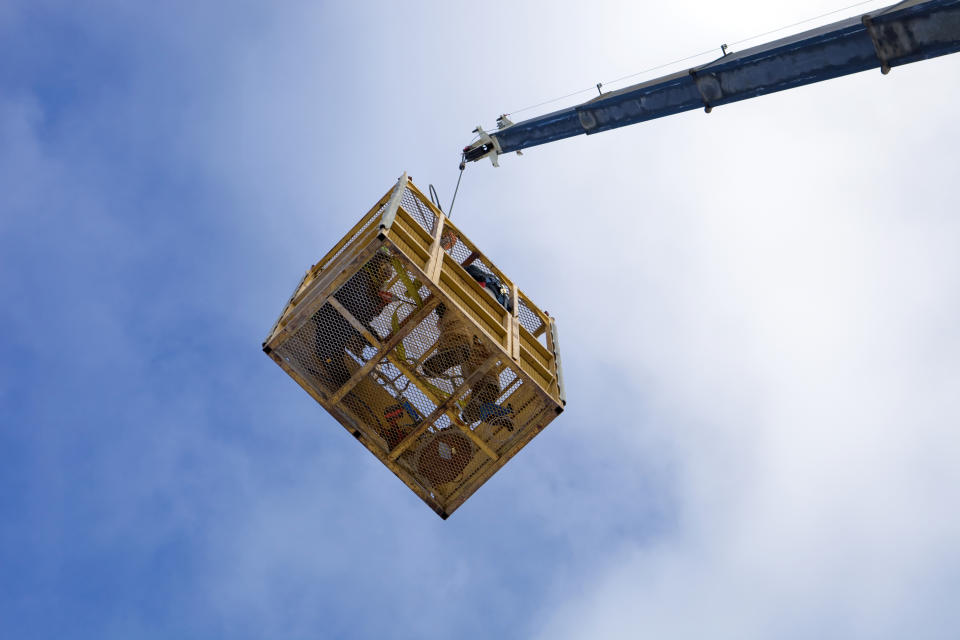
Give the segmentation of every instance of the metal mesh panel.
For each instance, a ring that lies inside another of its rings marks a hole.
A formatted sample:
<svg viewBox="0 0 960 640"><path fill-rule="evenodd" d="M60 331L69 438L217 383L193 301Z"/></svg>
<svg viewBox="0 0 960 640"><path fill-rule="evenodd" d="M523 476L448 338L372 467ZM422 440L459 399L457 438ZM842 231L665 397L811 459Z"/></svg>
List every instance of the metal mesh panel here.
<svg viewBox="0 0 960 640"><path fill-rule="evenodd" d="M447 271L444 277L449 277L456 281L479 281L484 293L478 294L507 309L512 309L511 294L511 284L508 279L487 261L485 257L452 226L450 230L454 235L448 235L447 239L454 239L453 244L446 249L450 261L457 263L463 270L457 267L452 271ZM464 294L477 299L473 292L476 288L469 286L465 286L461 289ZM492 315L497 318L502 318L502 310L491 311ZM496 334L500 332L499 326L488 328ZM477 300L482 307L487 307L485 301ZM488 278L492 275L494 280Z"/></svg>
<svg viewBox="0 0 960 640"><path fill-rule="evenodd" d="M419 224L428 232L432 234L436 223L436 216L430 207L419 199L409 188L406 188L401 198L401 207Z"/></svg>
<svg viewBox="0 0 960 640"><path fill-rule="evenodd" d="M335 291L330 301L324 303L281 349L283 355L299 365L301 374L327 395L333 394L349 380L354 370L376 355L376 349L356 325L360 325L367 333L376 335L376 326L382 324L380 318L388 305L378 294L384 284L394 277L394 268L389 257L383 253L377 253Z"/></svg>
<svg viewBox="0 0 960 640"><path fill-rule="evenodd" d="M284 358L309 382L332 394L359 368L373 359L380 358L372 368L342 399L338 408L346 412L359 429L372 438L388 453L396 447L450 396L450 391L461 386L464 378L472 373L472 361L489 356L491 345L478 342L473 345L474 356L463 356L434 365L430 378L423 373L425 356L438 355L438 332L434 314L427 315L387 357L380 357L376 349L357 332L345 329L346 321L331 320L338 315L328 303L280 349ZM492 450L502 454L529 426L544 404L536 394L525 392L524 382L511 367L498 362L469 388L462 388L456 401L448 403L448 409L396 460L428 491L440 499L451 496L472 481L483 477L491 460L452 419L467 425ZM330 363L335 351L340 351L342 367Z"/></svg>
<svg viewBox="0 0 960 640"><path fill-rule="evenodd" d="M441 323L442 330L435 347L421 363L422 374L434 385L458 389L456 401L449 404L448 411L433 424L416 443L415 454L404 461L407 467L432 492L443 497L448 497L483 475L487 466L493 461L454 420L468 429L494 453L502 455L533 426L533 422L546 406L538 391L523 379L505 359L500 359L480 376L473 375L496 349L475 332L451 336L449 325L458 323L463 317L455 317L450 321ZM464 379L471 377L477 378L472 384L464 386ZM451 309L443 314L455 314Z"/></svg>
<svg viewBox="0 0 960 640"><path fill-rule="evenodd" d="M375 212L370 213L360 228L350 236L346 243L330 256L328 256L315 266L316 271L321 271L334 261L342 254L353 246L356 242L370 227L374 222L378 223L388 203L384 202Z"/></svg>
<svg viewBox="0 0 960 640"><path fill-rule="evenodd" d="M408 462L411 472L424 487L436 495L444 497L453 492L463 481L466 472L484 457L467 435L459 428L451 424L445 416L426 432L418 441L416 448Z"/></svg>
<svg viewBox="0 0 960 640"><path fill-rule="evenodd" d="M395 254L391 257L392 277L383 285L383 290L389 294L391 301L387 305L384 313L370 323L379 337L385 337L392 333L394 327L399 325L431 295L431 291ZM411 292L416 291L416 296Z"/></svg>
<svg viewBox="0 0 960 640"><path fill-rule="evenodd" d="M518 375L514 369L500 361L491 371L491 375L472 387L463 398L463 410L460 417L491 449L499 454L503 453L517 437L522 436L545 407L544 403L538 392Z"/></svg>
<svg viewBox="0 0 960 640"><path fill-rule="evenodd" d="M506 278L493 267L482 253L471 243L454 227L447 222L447 225L456 236L456 242L448 251L449 255L459 264L465 267L471 264L475 264L481 267L485 271L496 275L506 282Z"/></svg>
<svg viewBox="0 0 960 640"><path fill-rule="evenodd" d="M284 306L283 311L277 319L271 329L268 335L272 335L277 329L284 317L291 308L297 295L300 291L304 283L310 277L308 272L298 283L291 293L286 304Z"/></svg>
<svg viewBox="0 0 960 640"><path fill-rule="evenodd" d="M463 265L474 252L472 248L465 243L459 232L455 232L457 235L455 244L448 252L451 257L459 264Z"/></svg>
<svg viewBox="0 0 960 640"><path fill-rule="evenodd" d="M472 321L455 309L440 305L423 324L432 323L431 329L437 337L433 347L420 362L420 375L433 386L444 390L448 395L461 386L466 378L476 371L495 350L476 328Z"/></svg>
<svg viewBox="0 0 960 640"><path fill-rule="evenodd" d="M460 425L453 425L446 416L438 428L445 433L455 428L462 434L460 442L469 442L473 453L469 461L461 460L457 468L460 472L449 481L430 487L440 499L446 500L469 495L492 473L497 460L476 444L464 431L464 426L498 456L503 455L533 427L533 411L542 409L544 403L536 398L536 394L522 394L523 384L512 370L497 362L490 370L489 374L464 391L457 401L454 411ZM440 447L434 439L426 438L419 445L429 452L431 447ZM423 457L422 452L417 459L421 461L419 471L421 478L424 472ZM491 380L497 380L491 387ZM521 408L518 412L514 404Z"/></svg>
<svg viewBox="0 0 960 640"><path fill-rule="evenodd" d="M354 388L344 399L348 405L351 401L363 407L367 417L367 423L375 433L384 452L390 452L400 444L436 407L435 403L428 397L387 358L377 363L369 375Z"/></svg>
<svg viewBox="0 0 960 640"><path fill-rule="evenodd" d="M461 237L458 237L456 243L448 253L459 264L465 268L470 265L475 265L480 267L484 272L496 274L496 270L488 263L484 256L471 245L466 244Z"/></svg>
<svg viewBox="0 0 960 640"><path fill-rule="evenodd" d="M532 334L538 338L542 344L546 344L546 328L540 315L531 309L532 304L527 300L525 296L521 295L518 298L519 307L517 313L520 324Z"/></svg>
<svg viewBox="0 0 960 640"><path fill-rule="evenodd" d="M472 355L463 348L453 349L456 353L450 353L452 347L463 347L465 334L460 333L454 336L449 331L453 320L464 320L453 311L441 306L441 313L431 312L407 334L392 355L393 369L384 368L394 374L400 374L403 367L408 375L401 375L400 382L410 384L406 394L421 411L422 416L427 417L443 402L448 407L411 445L398 459L398 463L404 468L429 492L435 496L447 496L461 484L463 474L473 467L476 458L483 455L467 434L451 422L451 416L455 418L461 413L459 403L449 401L453 391L462 385L464 376L468 375L475 360L481 356L486 357L486 350ZM443 324L438 322L439 314L447 318ZM404 437L415 427L411 424Z"/></svg>
<svg viewBox="0 0 960 640"><path fill-rule="evenodd" d="M536 427L535 422L545 409L546 404L542 396L531 383L524 381L513 368L507 367L501 371L500 376L502 392L496 403L504 409L504 414L512 424L512 429L508 428L496 430L497 426L510 426L505 424L498 425L490 420L481 425L480 434L499 454L505 453L517 438L522 437L531 429ZM489 434L483 430L489 428Z"/></svg>
<svg viewBox="0 0 960 640"><path fill-rule="evenodd" d="M416 345L431 344L419 359L409 355L411 364L419 364L418 377L424 392L443 402L447 401L454 390L460 389L461 396L455 401L446 403L447 409L421 436L411 448L412 455L400 460L427 489L437 495L448 495L462 485L466 475L472 475L486 456L463 430L452 421L478 421L485 418L477 401L471 402L471 396L481 396L487 402L495 402L499 393L496 370L492 370L481 377L470 389L462 390L465 378L469 377L495 353L470 327L469 321L454 310L441 307L437 313L432 314L410 333L410 339L421 334L428 336L426 340L414 339Z"/></svg>
<svg viewBox="0 0 960 640"><path fill-rule="evenodd" d="M376 349L330 304L326 302L279 350L280 355L296 369L301 376L317 390L328 396L332 395L349 380L354 370L376 355Z"/></svg>
<svg viewBox="0 0 960 640"><path fill-rule="evenodd" d="M315 323L311 321L306 324L283 343L281 347L277 349L278 356L306 381L313 389L328 394L333 386L332 377L328 375L321 358L316 351L315 342L318 331Z"/></svg>
<svg viewBox="0 0 960 640"><path fill-rule="evenodd" d="M426 417L436 408L437 404L446 400L454 389L448 385L436 385L425 381L418 369L419 364L433 349L438 338L435 315L431 313L414 326L408 327L400 320L400 331L405 333L402 339L375 368L382 384L388 384L400 394L405 394L421 413L421 417Z"/></svg>
<svg viewBox="0 0 960 640"><path fill-rule="evenodd" d="M492 274L508 287L514 286L455 226L456 239L439 265L429 258L438 216L413 186L401 193L401 210L383 241L376 239L376 228L386 205L379 204L307 276L314 287L291 299L287 322L266 341L263 349L443 518L450 514L561 410L552 382L554 356L547 348L547 317L519 291L516 318L508 317L503 290L487 274ZM372 256L354 272L347 264L356 255ZM332 269L328 278L316 278L320 269ZM473 264L484 273L466 271ZM338 257L343 266L331 265Z"/></svg>

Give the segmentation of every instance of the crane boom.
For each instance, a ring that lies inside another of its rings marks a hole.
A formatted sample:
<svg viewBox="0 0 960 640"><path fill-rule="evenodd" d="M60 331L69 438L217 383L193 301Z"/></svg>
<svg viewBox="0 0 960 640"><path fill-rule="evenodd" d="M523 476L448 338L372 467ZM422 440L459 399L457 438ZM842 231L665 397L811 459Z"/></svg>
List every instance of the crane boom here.
<svg viewBox="0 0 960 640"><path fill-rule="evenodd" d="M497 122L499 130L487 133L479 127L475 130L480 139L463 150L465 160L473 162L489 156L496 167L498 155L582 134L591 134L700 108L708 113L715 107L762 95L876 68L887 74L892 67L957 52L960 48L960 0L907 0L888 7L734 53L729 53L707 64L607 93L582 104L516 123L501 115Z"/></svg>

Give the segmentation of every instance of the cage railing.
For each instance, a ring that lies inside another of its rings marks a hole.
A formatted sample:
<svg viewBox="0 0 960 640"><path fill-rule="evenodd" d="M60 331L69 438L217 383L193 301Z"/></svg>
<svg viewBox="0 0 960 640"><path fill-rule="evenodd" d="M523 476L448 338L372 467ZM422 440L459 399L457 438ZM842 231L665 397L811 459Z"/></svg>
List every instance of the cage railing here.
<svg viewBox="0 0 960 640"><path fill-rule="evenodd" d="M308 270L290 298L264 344L264 350L341 423L427 503L445 517L555 417L565 402L554 320L533 303L503 272L404 175L326 255ZM452 318L468 324L473 332L478 361L455 366L442 376L426 365L443 350L440 304ZM345 296L360 274L385 261L392 267L379 286L384 297L373 316L355 317ZM473 265L497 279L509 290L509 298L485 289L467 269ZM332 378L321 355L332 353L351 366ZM323 340L334 341L333 348L321 349ZM324 330L321 319L337 320Z"/></svg>

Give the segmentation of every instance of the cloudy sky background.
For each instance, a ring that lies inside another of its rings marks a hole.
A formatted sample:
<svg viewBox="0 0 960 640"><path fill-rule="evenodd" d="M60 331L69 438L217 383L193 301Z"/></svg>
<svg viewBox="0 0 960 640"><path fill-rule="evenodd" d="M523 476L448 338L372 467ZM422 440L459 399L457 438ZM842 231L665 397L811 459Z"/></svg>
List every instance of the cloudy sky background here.
<svg viewBox="0 0 960 640"><path fill-rule="evenodd" d="M9 0L0 7L0 631L9 638L704 638L953 638L960 623L960 465L960 229L956 201L960 55L858 76L548 146L466 170L454 219L530 296L558 319L569 401L567 411L447 521L438 518L259 351L262 340L300 275L407 170L422 189L432 181L448 203L455 183L459 148L499 114L836 9L828 0L641 3L456 3L164 2Z"/></svg>

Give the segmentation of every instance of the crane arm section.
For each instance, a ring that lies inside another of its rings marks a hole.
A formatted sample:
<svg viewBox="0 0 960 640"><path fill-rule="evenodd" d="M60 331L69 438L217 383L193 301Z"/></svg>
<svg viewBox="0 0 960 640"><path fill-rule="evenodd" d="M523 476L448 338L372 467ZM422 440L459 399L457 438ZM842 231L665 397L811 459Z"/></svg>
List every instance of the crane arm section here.
<svg viewBox="0 0 960 640"><path fill-rule="evenodd" d="M473 161L490 156L495 166L498 155L582 134L591 134L700 108L708 113L715 107L754 97L877 68L885 74L893 67L960 51L960 0L906 0L889 7L724 56L710 63L604 94L585 103L514 124L502 116L498 121L499 130L488 133L477 127L480 140L464 149L465 160Z"/></svg>

